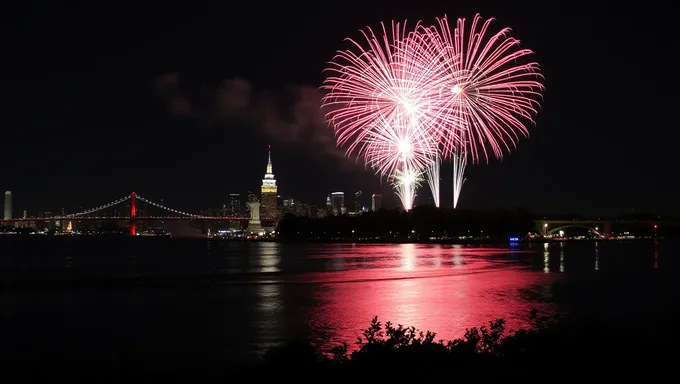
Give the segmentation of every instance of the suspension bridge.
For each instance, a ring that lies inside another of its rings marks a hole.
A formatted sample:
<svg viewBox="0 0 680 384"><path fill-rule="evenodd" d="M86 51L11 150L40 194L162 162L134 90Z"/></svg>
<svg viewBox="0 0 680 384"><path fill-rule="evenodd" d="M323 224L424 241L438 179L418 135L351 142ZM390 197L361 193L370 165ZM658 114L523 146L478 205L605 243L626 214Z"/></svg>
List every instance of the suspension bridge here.
<svg viewBox="0 0 680 384"><path fill-rule="evenodd" d="M198 221L247 222L253 220L260 220L262 224L267 224L274 225L276 220L267 218L232 216L214 216L194 214L165 206L132 192L131 194L102 205L76 213L65 215L45 217L35 217L4 219L0 221L0 225L14 223L27 222L72 221L78 221L89 220L98 221L129 221L129 232L131 236L136 236L136 223L140 221L166 221L171 220ZM137 202L141 202L165 211L166 215L138 215ZM106 211L117 206L125 206L129 204L129 213L126 215L105 215Z"/></svg>

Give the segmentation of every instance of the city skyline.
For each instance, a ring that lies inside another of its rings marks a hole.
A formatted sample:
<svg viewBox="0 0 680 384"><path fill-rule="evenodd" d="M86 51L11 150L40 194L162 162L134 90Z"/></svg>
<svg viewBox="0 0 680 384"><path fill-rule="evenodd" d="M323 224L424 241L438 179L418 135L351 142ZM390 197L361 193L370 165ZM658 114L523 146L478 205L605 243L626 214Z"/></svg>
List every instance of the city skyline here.
<svg viewBox="0 0 680 384"><path fill-rule="evenodd" d="M1 104L5 166L0 173L0 190L12 191L15 217L27 207L30 213L45 211L72 211L136 191L194 212L227 203L230 193L259 192L262 174L261 154L269 143L276 149L276 177L281 187L280 195L318 204L332 191L383 195L385 207L397 206L391 186L335 146L331 130L324 125L320 102L321 72L346 37L358 38L358 29L393 20L428 21L442 14L470 19L478 12L514 29L512 34L534 51L546 78L546 92L536 126L530 127L531 139L520 143L518 150L502 161L469 166L459 209L485 209L523 207L533 212L621 215L633 212L680 213L675 202L672 165L676 132L665 128L671 120L667 89L647 73L667 71L670 61L663 24L646 17L639 20L631 10L590 4L586 14L573 5L530 2L510 5L500 1L451 6L426 2L415 9L394 2L362 8L362 13L349 5L337 8L329 4L312 10L291 7L258 11L258 27L278 42L264 51L261 42L243 33L253 21L229 17L228 6L189 12L169 6L162 10L140 5L134 15L120 10L111 11L116 24L98 19L94 4L71 12L58 4L31 13L18 4L15 21L2 25L7 36L22 36L6 46L9 78L5 83L5 102ZM451 164L442 164L441 207L452 206ZM627 31L625 39L593 39L629 29L635 19L654 40ZM655 55L652 61L628 54L631 46L644 46ZM631 88L643 90L656 97L629 98ZM430 192L421 187L418 197L427 201Z"/></svg>
<svg viewBox="0 0 680 384"><path fill-rule="evenodd" d="M259 197L250 191L244 193L238 192L229 194L223 202L215 203L211 206L192 213L201 215L231 217L248 217L248 201L257 201L262 204L260 210L262 217L272 219L281 219L280 215L285 207L285 201L293 202L316 208L323 208L329 204L321 198L311 201L306 201L290 195L280 195L273 172L272 155L271 145L268 145L268 154L264 179L262 179L261 192ZM23 207L23 218L33 218L59 216L66 216L74 213L63 208L38 211L29 207ZM4 220L10 220L20 218L13 214L13 199L11 190L4 193ZM352 210L343 209L333 214L360 213L357 207L360 201L363 208L362 191L354 192L355 199ZM370 210L374 211L382 208L382 196L378 194L371 194ZM273 209L266 208L263 212L262 207L273 203ZM80 208L76 211L83 211L94 207ZM344 196L344 192L332 192L328 196L339 193ZM340 206L345 207L343 200ZM162 197L159 202L163 203ZM267 201L266 205L261 203ZM53 212L62 212L56 214Z"/></svg>

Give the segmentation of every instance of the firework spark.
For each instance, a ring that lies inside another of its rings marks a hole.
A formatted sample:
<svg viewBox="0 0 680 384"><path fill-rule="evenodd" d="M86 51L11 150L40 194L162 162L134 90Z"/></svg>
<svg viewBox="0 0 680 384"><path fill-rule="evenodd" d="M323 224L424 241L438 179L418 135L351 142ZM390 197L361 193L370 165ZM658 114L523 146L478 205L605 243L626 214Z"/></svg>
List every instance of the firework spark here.
<svg viewBox="0 0 680 384"><path fill-rule="evenodd" d="M394 180L393 185L397 194L400 199L405 210L412 210L417 188L423 180L421 176L422 174L416 170L404 169L399 169L395 171L393 179Z"/></svg>
<svg viewBox="0 0 680 384"><path fill-rule="evenodd" d="M441 159L438 154L434 161L426 168L426 172L428 184L430 188L434 202L436 207L440 207L440 173Z"/></svg>
<svg viewBox="0 0 680 384"><path fill-rule="evenodd" d="M418 125L405 121L398 117L390 121L382 118L371 125L358 151L363 155L365 162L381 175L393 175L397 169L423 169L429 166L439 154L437 144L431 136L425 135Z"/></svg>
<svg viewBox="0 0 680 384"><path fill-rule="evenodd" d="M465 181L464 174L467 162L467 153L464 151L458 153L454 153L452 158L453 166L453 185L454 189L453 206L454 210L456 208L459 200L463 185Z"/></svg>

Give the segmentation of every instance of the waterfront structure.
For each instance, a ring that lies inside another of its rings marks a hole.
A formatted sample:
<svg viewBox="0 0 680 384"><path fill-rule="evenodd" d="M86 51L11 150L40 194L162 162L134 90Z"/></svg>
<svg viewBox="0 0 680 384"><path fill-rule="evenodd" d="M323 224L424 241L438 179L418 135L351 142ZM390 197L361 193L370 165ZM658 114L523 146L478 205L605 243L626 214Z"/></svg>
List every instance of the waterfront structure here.
<svg viewBox="0 0 680 384"><path fill-rule="evenodd" d="M250 219L248 223L248 231L255 233L258 233L264 230L261 224L260 215L260 202L248 202L249 209L250 213Z"/></svg>
<svg viewBox="0 0 680 384"><path fill-rule="evenodd" d="M262 181L260 202L261 204L261 216L268 219L277 219L277 202L278 198L276 181L273 172L271 157L271 146L269 146L268 161L264 178Z"/></svg>

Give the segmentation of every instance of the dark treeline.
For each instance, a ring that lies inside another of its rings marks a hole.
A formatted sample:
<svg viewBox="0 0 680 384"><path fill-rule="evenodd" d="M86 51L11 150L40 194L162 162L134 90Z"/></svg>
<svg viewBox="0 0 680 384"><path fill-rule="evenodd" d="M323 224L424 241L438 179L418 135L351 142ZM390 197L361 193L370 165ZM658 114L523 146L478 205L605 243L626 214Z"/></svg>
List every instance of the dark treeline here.
<svg viewBox="0 0 680 384"><path fill-rule="evenodd" d="M450 237L465 236L475 238L507 240L508 236L517 236L522 237L534 229L533 216L524 210L504 211L479 211L440 209L425 206L415 208L409 212L394 210L381 210L377 212L368 212L358 216L339 215L316 219L286 215L278 225L279 239L286 241L327 240L344 240L353 239L357 241L368 240L373 241L377 240L392 241L398 240L419 241L426 241L433 237L445 236Z"/></svg>

